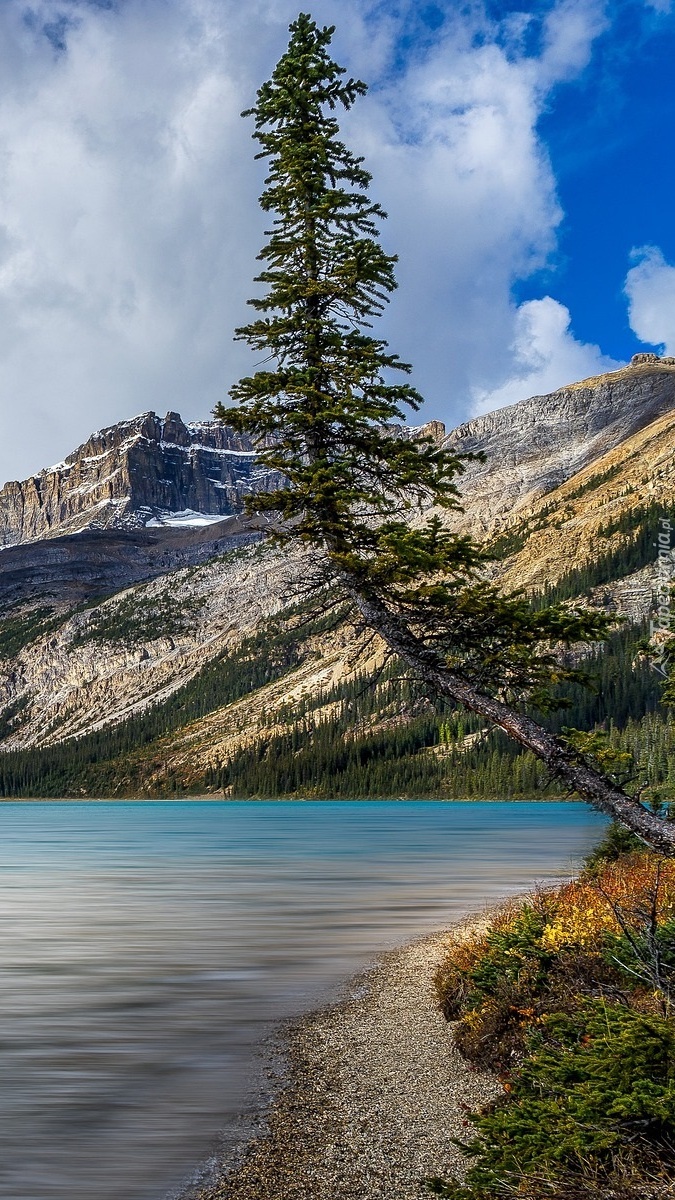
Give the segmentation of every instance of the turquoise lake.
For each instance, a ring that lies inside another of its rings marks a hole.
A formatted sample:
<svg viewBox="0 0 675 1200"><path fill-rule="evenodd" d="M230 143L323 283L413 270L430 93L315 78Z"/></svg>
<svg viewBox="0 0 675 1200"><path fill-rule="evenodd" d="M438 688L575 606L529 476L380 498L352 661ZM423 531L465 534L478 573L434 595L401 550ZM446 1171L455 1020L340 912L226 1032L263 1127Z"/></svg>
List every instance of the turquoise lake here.
<svg viewBox="0 0 675 1200"><path fill-rule="evenodd" d="M7 1200L158 1200L183 1192L196 1168L219 1146L225 1154L245 1136L266 1082L259 1045L277 1020L337 996L349 975L387 948L447 925L487 902L569 874L601 833L603 819L581 804L394 802L178 802L4 802L0 807L2 884L0 1024L0 1197Z"/></svg>

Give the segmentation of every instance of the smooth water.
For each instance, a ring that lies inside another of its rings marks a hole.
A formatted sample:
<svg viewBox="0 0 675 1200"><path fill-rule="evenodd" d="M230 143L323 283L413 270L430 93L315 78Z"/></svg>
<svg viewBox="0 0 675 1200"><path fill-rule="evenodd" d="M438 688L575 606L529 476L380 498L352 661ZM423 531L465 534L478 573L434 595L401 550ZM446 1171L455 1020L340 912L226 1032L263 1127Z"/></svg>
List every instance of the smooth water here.
<svg viewBox="0 0 675 1200"><path fill-rule="evenodd" d="M0 805L3 904L0 928L0 1138L0 1198L16 1200L161 1200L209 1153L221 1128L233 1140L241 1131L236 1122L259 1082L255 1069L255 1045L273 1020L333 996L341 980L380 950L446 925L485 902L565 874L597 838L603 821L582 804L395 802L181 802L11 802Z"/></svg>

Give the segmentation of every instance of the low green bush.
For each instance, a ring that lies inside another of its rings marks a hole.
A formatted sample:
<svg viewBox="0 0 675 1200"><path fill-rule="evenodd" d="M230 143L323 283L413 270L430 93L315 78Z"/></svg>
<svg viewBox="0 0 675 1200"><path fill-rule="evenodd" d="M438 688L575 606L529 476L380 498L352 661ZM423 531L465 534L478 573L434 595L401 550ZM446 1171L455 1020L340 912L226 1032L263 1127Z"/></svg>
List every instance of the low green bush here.
<svg viewBox="0 0 675 1200"><path fill-rule="evenodd" d="M526 1194L528 1181L539 1180L540 1196L547 1195L546 1180L557 1186L567 1179L569 1187L558 1195L583 1194L583 1187L594 1181L595 1195L601 1195L603 1180L622 1174L624 1178L651 1171L675 1179L675 1028L670 1020L600 1000L588 1001L572 1015L556 1013L546 1015L530 1039L528 1057L514 1079L510 1095L473 1118L478 1136L465 1148L476 1160L462 1185L431 1181L431 1191L460 1200L490 1200Z"/></svg>
<svg viewBox="0 0 675 1200"><path fill-rule="evenodd" d="M538 988L544 981L552 955L541 946L541 938L546 922L546 913L543 904L538 909L531 905L525 905L517 919L504 930L497 929L488 934L486 941L488 950L473 969L471 975L474 993L467 1003L474 1005L479 1000L495 993L496 989L506 983L520 982L526 975L530 990Z"/></svg>
<svg viewBox="0 0 675 1200"><path fill-rule="evenodd" d="M454 1031L455 1043L462 1054L476 1065L500 1070L512 1065L514 1058L522 1053L525 1034L534 1013L533 1002L545 986L553 955L540 944L545 922L544 909L527 905L513 922L503 928L496 927L487 934L483 951L477 960L463 965L449 960L437 975L436 984L442 1010L447 1019L459 1019Z"/></svg>
<svg viewBox="0 0 675 1200"><path fill-rule="evenodd" d="M436 977L436 984L441 1010L448 1020L456 1019L463 1011L474 1009L505 983L511 983L522 978L524 971L533 982L543 977L550 956L541 946L541 938L545 923L545 914L526 904L513 923L503 928L496 926L485 936L484 949L477 961L462 964L452 957L443 964Z"/></svg>
<svg viewBox="0 0 675 1200"><path fill-rule="evenodd" d="M456 956L450 956L437 972L436 985L441 1010L448 1020L455 1020L454 1041L463 1056L476 1065L497 1071L513 1070L525 1055L528 1035L543 1014L553 1011L573 1013L587 997L622 992L622 974L600 945L588 948L570 947L555 951L542 944L542 935L552 912L552 899L543 894L531 905L525 905L514 920L489 932L477 957L464 961Z"/></svg>

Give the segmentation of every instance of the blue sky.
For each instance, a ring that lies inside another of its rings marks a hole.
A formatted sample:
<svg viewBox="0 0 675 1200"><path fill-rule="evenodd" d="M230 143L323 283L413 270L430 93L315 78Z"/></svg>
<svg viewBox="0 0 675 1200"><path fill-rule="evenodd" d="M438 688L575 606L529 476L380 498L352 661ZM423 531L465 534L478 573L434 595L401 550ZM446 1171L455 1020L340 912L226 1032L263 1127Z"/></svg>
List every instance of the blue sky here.
<svg viewBox="0 0 675 1200"><path fill-rule="evenodd" d="M373 192L389 213L383 241L400 256L398 290L380 328L394 350L414 365L414 381L427 399L422 415L453 425L476 414L617 366L639 349L662 347L675 354L675 233L672 220L675 8L668 0L539 0L520 4L445 0L318 0L309 8L318 21L336 24L335 56L370 85L370 92L343 121L344 136L365 157L374 177ZM232 330L244 320L264 224L257 207L263 168L254 162L250 128L239 116L284 49L296 0L1 0L0 19L0 480L22 477L62 458L94 429L151 409L202 419L251 363L246 347L232 341Z"/></svg>
<svg viewBox="0 0 675 1200"><path fill-rule="evenodd" d="M675 156L668 150L675 134L675 19L665 9L660 13L642 4L616 4L616 15L596 45L588 66L575 80L560 87L552 96L549 106L538 125L550 155L563 215L550 271L518 284L515 294L525 300L548 288L572 311L574 332L583 341L597 341L608 355L622 360L643 347L630 327L624 285L633 249L646 246L659 247L667 262L675 262Z"/></svg>

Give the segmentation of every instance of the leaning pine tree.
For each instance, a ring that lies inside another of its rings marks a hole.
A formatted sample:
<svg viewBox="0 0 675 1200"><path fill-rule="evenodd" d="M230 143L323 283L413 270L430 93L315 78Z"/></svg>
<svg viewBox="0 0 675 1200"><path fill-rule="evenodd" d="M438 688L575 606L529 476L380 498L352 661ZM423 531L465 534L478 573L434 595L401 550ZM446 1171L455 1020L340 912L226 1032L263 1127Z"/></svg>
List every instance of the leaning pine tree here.
<svg viewBox="0 0 675 1200"><path fill-rule="evenodd" d="M317 547L331 577L332 595L348 599L364 621L423 683L429 693L467 707L535 753L578 794L666 854L675 854L675 827L661 820L599 770L566 740L550 733L527 713L553 706L552 687L564 680L584 681L583 672L560 661L559 648L604 638L608 621L597 613L555 606L536 612L523 595L504 595L480 578L485 556L473 539L450 532L438 517L413 523L414 510L459 508L455 476L464 469L461 458L429 440L394 436L390 426L422 402L408 382L390 383L392 373L411 370L369 332L395 287L394 260L378 242L378 224L386 215L368 196L370 175L340 139L335 108L348 109L367 89L363 82L349 78L327 53L334 29L320 28L304 13L290 27L290 46L244 116L254 116L260 154L271 164L260 206L275 217L260 258L266 265L257 278L267 294L250 302L259 316L236 333L275 366L240 380L230 391L235 407L216 406L215 416L254 438L262 462L282 474L286 482L280 491L249 497L250 510L275 514L276 536Z"/></svg>

